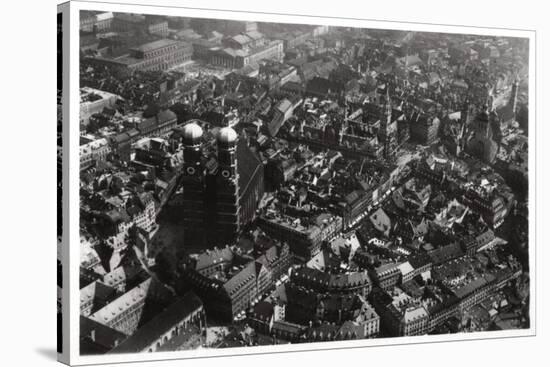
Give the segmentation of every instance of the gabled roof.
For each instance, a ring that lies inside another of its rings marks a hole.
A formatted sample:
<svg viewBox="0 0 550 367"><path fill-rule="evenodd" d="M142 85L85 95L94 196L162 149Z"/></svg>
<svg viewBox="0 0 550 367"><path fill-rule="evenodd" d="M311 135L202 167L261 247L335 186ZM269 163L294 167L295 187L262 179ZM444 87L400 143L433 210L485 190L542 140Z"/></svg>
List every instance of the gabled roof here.
<svg viewBox="0 0 550 367"><path fill-rule="evenodd" d="M257 155L251 151L245 139L239 139L237 146L237 152L236 152L238 163L237 168L239 176L239 195L242 196L247 190L253 179L259 174L263 174L263 165Z"/></svg>
<svg viewBox="0 0 550 367"><path fill-rule="evenodd" d="M410 308L406 309L406 310L404 314L404 319L405 323L408 323L416 321L420 319L427 318L428 314L425 308L421 306L422 307Z"/></svg>
<svg viewBox="0 0 550 367"><path fill-rule="evenodd" d="M163 303L171 297L167 288L161 283L153 278L149 277L138 285L106 305L90 316L91 319L103 324L107 325L128 309L148 300L148 299Z"/></svg>
<svg viewBox="0 0 550 367"><path fill-rule="evenodd" d="M246 284L251 281L255 281L256 277L255 267L255 261L252 261L246 265L243 269L226 282L223 286L228 295L232 295L239 289Z"/></svg>
<svg viewBox="0 0 550 367"><path fill-rule="evenodd" d="M81 306L88 303L88 302L92 302L92 307L91 311L92 313L101 308L110 302L118 296L116 289L103 283L98 281L95 281L80 290L80 302Z"/></svg>
<svg viewBox="0 0 550 367"><path fill-rule="evenodd" d="M274 309L272 304L268 302L262 301L256 304L253 309L253 317L259 319L267 321L271 318L274 312Z"/></svg>
<svg viewBox="0 0 550 367"><path fill-rule="evenodd" d="M402 274L404 276L414 271L414 269L411 264L407 261L398 266L398 267Z"/></svg>
<svg viewBox="0 0 550 367"><path fill-rule="evenodd" d="M464 255L464 253L462 249L458 243L453 243L448 245L440 247L428 253L434 264L440 264L456 258L460 257Z"/></svg>
<svg viewBox="0 0 550 367"><path fill-rule="evenodd" d="M113 348L113 347L127 338L126 335L118 331L84 316L80 316L80 354L102 354L107 352Z"/></svg>
<svg viewBox="0 0 550 367"><path fill-rule="evenodd" d="M194 312L202 308L202 301L192 292L188 292L173 303L167 308L141 327L127 339L116 347L112 349L110 353L136 353L141 352L153 344L177 324Z"/></svg>
<svg viewBox="0 0 550 367"><path fill-rule="evenodd" d="M391 221L390 219L382 208L379 208L378 210L369 217L372 223L375 227L377 229L382 232L386 234L388 234L391 227Z"/></svg>
<svg viewBox="0 0 550 367"><path fill-rule="evenodd" d="M230 38L234 41L242 45L244 45L250 42L251 42L251 38L246 35L240 34L239 34L232 37Z"/></svg>
<svg viewBox="0 0 550 367"><path fill-rule="evenodd" d="M251 39L256 40L262 39L264 37L263 34L257 31L250 31L245 33L245 35Z"/></svg>
<svg viewBox="0 0 550 367"><path fill-rule="evenodd" d="M233 251L229 247L225 247L221 249L215 249L206 251L198 255L195 266L195 270L200 271L205 268L209 267L213 265L232 261L234 257Z"/></svg>

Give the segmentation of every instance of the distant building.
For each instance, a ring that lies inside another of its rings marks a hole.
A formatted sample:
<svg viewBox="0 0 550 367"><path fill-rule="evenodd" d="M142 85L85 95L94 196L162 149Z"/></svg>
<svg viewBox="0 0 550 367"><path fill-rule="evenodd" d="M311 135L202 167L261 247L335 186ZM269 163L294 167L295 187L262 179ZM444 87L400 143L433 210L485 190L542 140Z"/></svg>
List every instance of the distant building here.
<svg viewBox="0 0 550 367"><path fill-rule="evenodd" d="M427 334L429 323L429 315L424 305L420 304L414 300L408 295L401 291L399 291L393 294L391 303L387 306L387 310L383 316L385 324L392 336L414 336Z"/></svg>
<svg viewBox="0 0 550 367"><path fill-rule="evenodd" d="M415 111L409 119L410 137L413 140L423 145L430 145L434 143L437 139L439 130L440 122L439 118L435 117L431 117L419 112Z"/></svg>
<svg viewBox="0 0 550 367"><path fill-rule="evenodd" d="M389 94L389 88L387 88L386 100L386 104L384 110L384 115L381 117L380 122L379 136L380 142L383 147L383 154L384 158L388 159L394 156L398 145L398 123L392 115L392 107L391 98Z"/></svg>
<svg viewBox="0 0 550 367"><path fill-rule="evenodd" d="M287 99L282 99L274 108L273 117L271 121L267 123L267 129L270 136L275 137L281 127L293 114L295 106L291 101Z"/></svg>
<svg viewBox="0 0 550 367"><path fill-rule="evenodd" d="M90 167L94 164L99 161L105 161L108 155L111 151L111 148L106 138L102 138L91 141L87 141L79 147L80 169L84 170Z"/></svg>
<svg viewBox="0 0 550 367"><path fill-rule="evenodd" d="M291 279L293 284L321 293L357 295L367 297L372 287L371 281L366 271L352 272L341 274L333 274L306 267L302 267L292 270Z"/></svg>
<svg viewBox="0 0 550 367"><path fill-rule="evenodd" d="M393 289L397 285L401 279L401 272L399 268L399 264L393 263L387 263L380 266L374 269L370 272L371 277L376 285L384 290L388 291Z"/></svg>
<svg viewBox="0 0 550 367"><path fill-rule="evenodd" d="M112 25L114 30L120 32L125 32L134 31L138 29L143 26L146 20L146 16L140 14L122 13L116 13L114 16L113 23Z"/></svg>
<svg viewBox="0 0 550 367"><path fill-rule="evenodd" d="M103 33L109 31L111 27L114 17L112 12L97 13L93 12L81 11L80 22L80 29L82 32L99 33Z"/></svg>
<svg viewBox="0 0 550 367"><path fill-rule="evenodd" d="M492 226L497 226L501 224L509 213L515 201L513 195L510 196L500 195L497 190L491 192L487 192L480 188L477 189L473 188L469 188L464 194L462 199L466 205L467 205L476 212L481 214L487 223Z"/></svg>
<svg viewBox="0 0 550 367"><path fill-rule="evenodd" d="M494 111L488 111L487 109L480 112L475 119L472 127L474 135L472 139L467 142L467 152L486 163L492 163L495 161L498 151L500 142L498 138L500 134L500 121Z"/></svg>
<svg viewBox="0 0 550 367"><path fill-rule="evenodd" d="M496 112L502 123L508 125L516 121L518 113L518 99L519 81L520 80L516 79L513 84L511 89L510 96L509 100L506 105L499 108L497 108Z"/></svg>
<svg viewBox="0 0 550 367"><path fill-rule="evenodd" d="M80 124L84 125L88 125L90 118L93 114L100 113L106 108L112 108L121 97L115 94L100 90L88 87L84 87L80 89Z"/></svg>
<svg viewBox="0 0 550 367"><path fill-rule="evenodd" d="M164 71L185 63L191 60L193 52L193 47L191 43L181 41L166 39L160 39L130 49L129 52L121 56L113 58L107 56L103 57L99 56L90 58L90 61L95 64L132 70L149 71Z"/></svg>
<svg viewBox="0 0 550 367"><path fill-rule="evenodd" d="M164 20L155 20L157 21L152 21L147 25L147 29L148 33L154 35L159 36L165 38L168 36L168 22Z"/></svg>
<svg viewBox="0 0 550 367"><path fill-rule="evenodd" d="M286 218L279 216L262 216L258 218L258 225L267 234L281 241L289 244L291 252L298 258L304 261L308 260L320 251L322 243L335 237L342 229L342 217L325 214L317 217L315 223L309 224L302 223L297 219Z"/></svg>
<svg viewBox="0 0 550 367"><path fill-rule="evenodd" d="M209 63L216 66L219 66L230 69L239 69L248 65L257 64L261 59L266 59L278 61L282 61L283 55L283 43L280 41L272 41L256 46L257 45L246 44L248 48L241 44L239 48L235 43L245 43L240 37L234 42L230 44L234 47L214 47L209 50Z"/></svg>
<svg viewBox="0 0 550 367"><path fill-rule="evenodd" d="M145 118L140 119L139 122L134 125L139 132L141 138L146 137L164 137L168 136L177 125L177 117L175 113L168 109L161 109L157 114L151 117Z"/></svg>

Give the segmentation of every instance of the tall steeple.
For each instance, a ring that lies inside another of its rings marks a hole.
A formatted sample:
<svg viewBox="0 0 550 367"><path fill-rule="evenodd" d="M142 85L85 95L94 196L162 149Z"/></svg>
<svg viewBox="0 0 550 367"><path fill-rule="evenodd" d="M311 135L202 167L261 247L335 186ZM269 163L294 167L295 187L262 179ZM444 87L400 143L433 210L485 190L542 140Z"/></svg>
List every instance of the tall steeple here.
<svg viewBox="0 0 550 367"><path fill-rule="evenodd" d="M223 127L219 132L217 139L217 150L218 164L219 168L216 177L215 206L215 220L216 226L214 229L215 235L214 242L221 244L231 242L240 230L240 220L239 197L240 193L237 166L237 154L238 134L230 127Z"/></svg>
<svg viewBox="0 0 550 367"><path fill-rule="evenodd" d="M389 87L387 87L386 90L386 116L390 119L391 119L392 109L391 99L389 89Z"/></svg>
<svg viewBox="0 0 550 367"><path fill-rule="evenodd" d="M197 169L200 164L201 150L201 140L203 135L203 131L201 127L195 123L191 122L186 125L183 129L184 162L185 166L186 174L190 175L194 175Z"/></svg>
<svg viewBox="0 0 550 367"><path fill-rule="evenodd" d="M220 167L222 177L226 179L231 179L236 178L237 171L236 146L238 135L231 127L225 127L220 130L217 143L218 147L218 163Z"/></svg>
<svg viewBox="0 0 550 367"><path fill-rule="evenodd" d="M191 122L183 127L184 167L181 183L183 188L182 203L182 210L184 233L184 243L186 246L193 245L202 245L204 241L205 225L205 207L204 203L205 191L204 168L201 161L202 155L202 144L203 130L198 124ZM176 250L183 251L183 247Z"/></svg>
<svg viewBox="0 0 550 367"><path fill-rule="evenodd" d="M395 143L396 138L395 134L396 132L396 128L393 123L392 116L392 106L390 94L388 85L386 87L386 91L385 104L383 108L383 114L380 118L380 125L379 138L383 144L383 153L385 158L388 158L392 154Z"/></svg>
<svg viewBox="0 0 550 367"><path fill-rule="evenodd" d="M514 114L515 115L517 111L517 101L519 85L519 79L516 75L516 77L512 86L512 88L509 102L508 102L512 108L512 110Z"/></svg>

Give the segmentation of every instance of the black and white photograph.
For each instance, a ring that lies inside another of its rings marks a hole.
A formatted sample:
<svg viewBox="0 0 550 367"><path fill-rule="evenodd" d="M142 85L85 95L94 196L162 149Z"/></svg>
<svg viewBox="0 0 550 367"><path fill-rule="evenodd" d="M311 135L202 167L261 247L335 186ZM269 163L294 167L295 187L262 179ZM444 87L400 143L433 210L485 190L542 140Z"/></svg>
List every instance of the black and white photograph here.
<svg viewBox="0 0 550 367"><path fill-rule="evenodd" d="M531 329L530 217L529 64L530 38L467 33L451 33L387 28L369 28L162 15L98 10L79 10L79 298L79 355L168 352L201 349L274 347L283 344L325 343L453 334L495 336L503 331Z"/></svg>
<svg viewBox="0 0 550 367"><path fill-rule="evenodd" d="M1 366L53 366L220 367L352 366L455 367L481 366L514 367L544 364L550 333L548 272L547 191L550 125L547 111L550 26L543 4L532 0L390 1L120 0L31 0L8 3L3 21L3 75L2 212L3 346Z"/></svg>

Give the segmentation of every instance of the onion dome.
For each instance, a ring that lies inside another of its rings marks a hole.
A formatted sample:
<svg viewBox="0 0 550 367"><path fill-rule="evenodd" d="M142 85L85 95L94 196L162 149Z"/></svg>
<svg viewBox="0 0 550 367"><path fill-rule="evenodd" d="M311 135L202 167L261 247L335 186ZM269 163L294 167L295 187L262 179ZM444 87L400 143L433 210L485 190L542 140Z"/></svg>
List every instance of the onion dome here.
<svg viewBox="0 0 550 367"><path fill-rule="evenodd" d="M203 131L201 127L197 124L193 122L185 125L183 129L183 136L184 144L187 145L198 145L203 134Z"/></svg>
<svg viewBox="0 0 550 367"><path fill-rule="evenodd" d="M221 129L220 130L218 136L218 144L222 146L231 146L235 144L237 140L238 136L234 129L230 127L225 127Z"/></svg>

